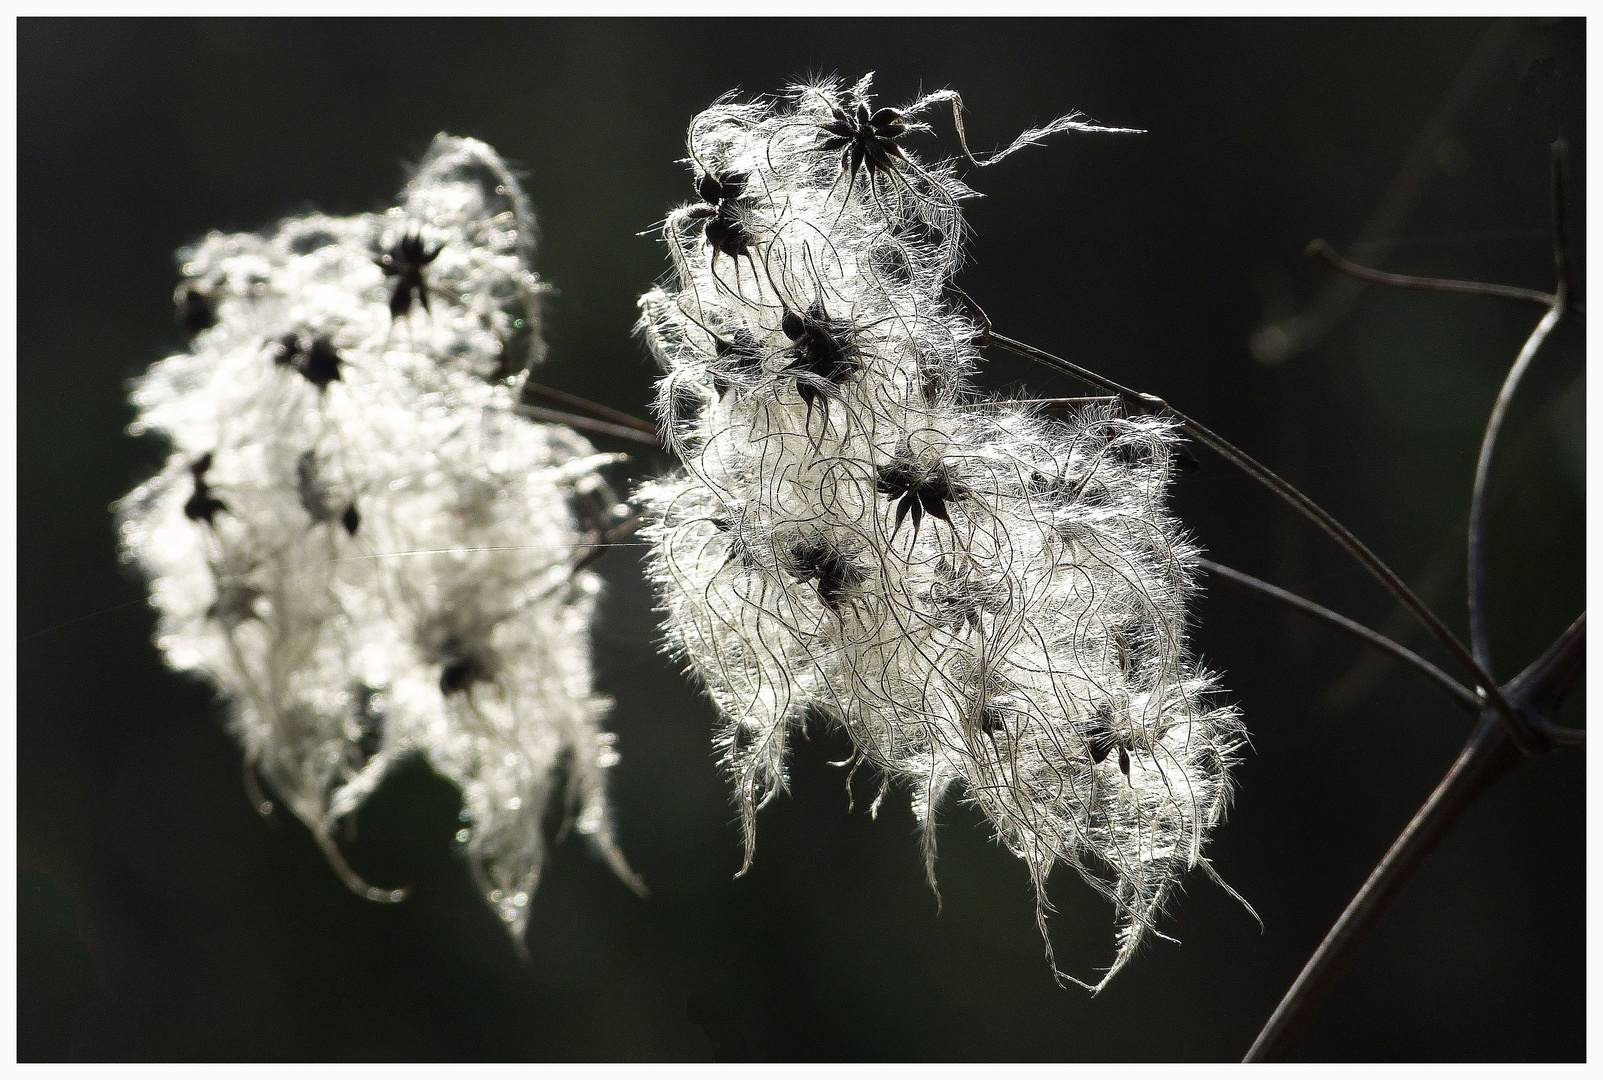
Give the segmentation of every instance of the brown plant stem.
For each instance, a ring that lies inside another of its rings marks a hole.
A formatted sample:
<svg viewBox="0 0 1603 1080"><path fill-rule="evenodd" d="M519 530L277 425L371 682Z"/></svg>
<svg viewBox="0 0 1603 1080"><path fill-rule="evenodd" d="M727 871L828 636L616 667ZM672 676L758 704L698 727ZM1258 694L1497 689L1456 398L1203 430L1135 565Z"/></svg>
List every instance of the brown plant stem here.
<svg viewBox="0 0 1603 1080"><path fill-rule="evenodd" d="M1326 241L1321 238L1310 242L1306 250L1307 255L1320 259L1335 270L1350 277L1378 284L1431 291L1507 299L1528 302L1544 307L1550 307L1555 301L1554 295L1538 290L1471 281L1425 277L1379 271L1344 258Z"/></svg>
<svg viewBox="0 0 1603 1080"><path fill-rule="evenodd" d="M1277 1059L1301 1027L1312 1008L1331 987L1409 879L1475 800L1523 759L1506 728L1490 710L1485 710L1466 746L1424 805L1418 810L1320 944L1243 1059L1252 1063ZM1584 668L1585 621L1583 613L1544 654L1504 688L1507 697L1538 714L1551 731L1569 734L1549 721Z"/></svg>
<svg viewBox="0 0 1603 1080"><path fill-rule="evenodd" d="M1459 758L1382 859L1329 932L1276 1009L1243 1060L1247 1062L1275 1061L1304 1023L1309 1012L1349 964L1358 947L1413 874L1478 795L1515 766L1522 756L1514 747L1505 727L1490 713L1479 724Z"/></svg>
<svg viewBox="0 0 1603 1080"><path fill-rule="evenodd" d="M1247 574L1205 558L1196 561L1204 570L1238 586L1326 624L1367 646L1413 669L1442 691L1462 710L1472 717L1480 716L1483 706L1476 695L1434 664L1398 643L1330 609Z"/></svg>
<svg viewBox="0 0 1603 1080"><path fill-rule="evenodd" d="M637 531L644 521L644 514L637 511L601 536L595 544L585 545L584 553L574 560L571 571L575 574L596 562L612 548Z"/></svg>
<svg viewBox="0 0 1603 1080"><path fill-rule="evenodd" d="M537 398L559 406L568 411L583 414L621 426L629 427L654 438L658 435L656 426L631 414L573 394L537 383L528 382L523 385L523 396Z"/></svg>
<svg viewBox="0 0 1603 1080"><path fill-rule="evenodd" d="M1468 604L1471 641L1476 661L1486 670L1491 670L1490 631L1486 602L1487 578L1485 560L1485 538L1489 505L1488 492L1494 452L1510 405L1519 386L1541 346L1562 315L1564 299L1560 296L1534 329L1508 373L1495 402L1485 430L1477 461L1469 516L1467 553Z"/></svg>
<svg viewBox="0 0 1603 1080"><path fill-rule="evenodd" d="M649 435L634 424L625 425L537 406L520 404L512 407L515 412L530 419L547 423L565 424L577 429L610 436L659 449L663 448L652 427Z"/></svg>
<svg viewBox="0 0 1603 1080"><path fill-rule="evenodd" d="M1557 287L1546 314L1532 332L1506 376L1488 420L1478 456L1470 507L1468 530L1468 607L1472 649L1479 665L1491 671L1490 632L1486 602L1485 537L1489 503L1489 484L1494 454L1511 402L1542 344L1570 304L1570 264L1566 234L1565 145L1561 139L1551 146L1551 195Z"/></svg>
<svg viewBox="0 0 1603 1080"><path fill-rule="evenodd" d="M962 409L993 409L1019 405L1062 406L1069 406L1093 404L1108 404L1120 400L1115 396L1081 396L1079 397L1064 397L1013 399L1006 398L968 403L956 407Z"/></svg>

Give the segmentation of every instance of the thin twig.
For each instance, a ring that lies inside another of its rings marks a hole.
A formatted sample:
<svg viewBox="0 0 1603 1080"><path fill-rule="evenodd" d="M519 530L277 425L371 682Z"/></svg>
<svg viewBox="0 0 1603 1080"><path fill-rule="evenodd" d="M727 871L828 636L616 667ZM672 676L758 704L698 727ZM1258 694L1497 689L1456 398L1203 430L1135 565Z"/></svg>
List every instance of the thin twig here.
<svg viewBox="0 0 1603 1080"><path fill-rule="evenodd" d="M571 572L575 574L591 565L602 557L613 547L637 531L643 522L644 516L642 512L637 511L618 525L604 533L596 544L589 545L585 553L574 561Z"/></svg>
<svg viewBox="0 0 1603 1080"><path fill-rule="evenodd" d="M960 409L992 409L1022 405L1065 406L1111 403L1120 400L1115 396L1082 396L1072 397L1010 399L1006 398L968 403L956 406Z"/></svg>
<svg viewBox="0 0 1603 1080"><path fill-rule="evenodd" d="M576 428L662 449L653 427L652 434L647 434L635 425L627 426L532 405L519 404L511 407L518 414L540 422L563 424Z"/></svg>
<svg viewBox="0 0 1603 1080"><path fill-rule="evenodd" d="M1327 624L1368 646L1412 668L1443 691L1462 710L1472 717L1478 717L1484 706L1475 694L1429 661L1396 642L1328 608L1257 578L1211 560L1203 558L1196 560L1203 570Z"/></svg>
<svg viewBox="0 0 1603 1080"><path fill-rule="evenodd" d="M1343 258L1325 239L1315 239L1309 243L1306 252L1309 256L1319 258L1337 271L1357 279L1398 287L1516 300L1547 307L1554 303L1554 295L1538 290L1471 281L1415 276L1380 271Z"/></svg>
<svg viewBox="0 0 1603 1080"><path fill-rule="evenodd" d="M1483 438L1477 463L1470 509L1468 536L1468 597L1471 640L1476 660L1483 669L1491 670L1488 617L1486 607L1485 534L1489 502L1487 495L1494 452L1510 404L1523 378L1544 341L1561 317L1564 309L1561 297L1536 326L1510 370L1495 402Z"/></svg>
<svg viewBox="0 0 1603 1080"><path fill-rule="evenodd" d="M656 438L658 433L655 425L631 414L567 392L529 381L523 388L524 395L543 399L561 406L566 409L620 426L629 427Z"/></svg>
<svg viewBox="0 0 1603 1080"><path fill-rule="evenodd" d="M1470 507L1467 544L1468 562L1468 603L1471 644L1477 662L1486 670L1491 671L1490 636L1486 598L1485 537L1489 503L1489 481L1496 448L1511 402L1542 344L1569 306L1570 272L1565 226L1565 145L1561 139L1551 147L1551 195L1554 232L1554 254L1558 283L1547 313L1532 332L1507 375L1489 416L1478 456Z"/></svg>
<svg viewBox="0 0 1603 1080"><path fill-rule="evenodd" d="M1482 669L1468 649L1394 571L1337 520L1305 494L1223 438L1154 395L1137 392L1081 366L987 329L983 340L1120 396L1132 410L1162 412L1174 418L1185 432L1217 452L1312 520L1394 594L1464 667L1507 726L1516 745L1529 757L1546 751L1542 738L1505 698L1495 681Z"/></svg>
<svg viewBox="0 0 1603 1080"><path fill-rule="evenodd" d="M1329 932L1276 1009L1244 1059L1250 1063L1277 1058L1306 1019L1311 1008L1333 984L1408 880L1477 797L1522 760L1506 729L1488 709L1456 762L1399 836ZM1524 708L1550 702L1541 712L1553 712L1574 683L1584 662L1584 614L1536 661L1503 689Z"/></svg>

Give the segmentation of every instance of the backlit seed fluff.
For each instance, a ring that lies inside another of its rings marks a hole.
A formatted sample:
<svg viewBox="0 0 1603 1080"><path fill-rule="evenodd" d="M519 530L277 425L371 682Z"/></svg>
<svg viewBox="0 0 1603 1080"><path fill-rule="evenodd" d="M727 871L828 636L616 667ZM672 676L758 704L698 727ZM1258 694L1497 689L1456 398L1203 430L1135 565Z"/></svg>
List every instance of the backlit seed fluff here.
<svg viewBox="0 0 1603 1080"><path fill-rule="evenodd" d="M346 882L374 899L400 899L361 880L342 859L335 834L400 756L416 753L462 790L464 828L458 835L485 894L520 943L545 853L542 819L554 805L628 883L638 885L613 840L602 771L618 757L600 723L610 703L593 693L588 630L599 582L574 564L615 509L597 469L609 460L567 428L529 422L512 411L529 365L539 359L539 282L530 269L533 219L517 181L487 144L439 135L394 209L380 215L292 217L264 234L213 235L180 254L179 322L194 335L191 349L158 362L133 388L134 432L161 432L173 449L164 470L119 503L123 551L150 579L161 653L174 668L201 673L223 693L252 784L257 776L314 834Z"/></svg>
<svg viewBox="0 0 1603 1080"><path fill-rule="evenodd" d="M1244 735L1233 710L1213 702L1213 678L1189 656L1185 616L1197 551L1165 507L1178 433L1165 418L1091 406L1054 421L1028 405L980 399L969 387L980 331L947 288L961 261L964 187L949 162L921 162L905 144L923 113L956 97L943 91L898 110L872 108L867 78L850 88L831 82L793 88L778 100L720 101L691 122L688 146L699 200L669 214L663 231L674 265L667 283L641 298L643 334L663 367L657 409L684 471L645 488L651 573L666 611L666 640L704 683L724 718L716 743L735 788L750 865L756 812L786 785L786 740L811 714L844 727L863 760L910 792L933 885L937 808L952 795L976 804L1031 873L1044 937L1047 875L1058 862L1072 866L1116 905L1117 952L1098 989L1128 961L1185 869L1206 865L1203 846L1227 807L1229 766ZM1020 137L1005 154L1056 130L1096 128L1072 117Z"/></svg>

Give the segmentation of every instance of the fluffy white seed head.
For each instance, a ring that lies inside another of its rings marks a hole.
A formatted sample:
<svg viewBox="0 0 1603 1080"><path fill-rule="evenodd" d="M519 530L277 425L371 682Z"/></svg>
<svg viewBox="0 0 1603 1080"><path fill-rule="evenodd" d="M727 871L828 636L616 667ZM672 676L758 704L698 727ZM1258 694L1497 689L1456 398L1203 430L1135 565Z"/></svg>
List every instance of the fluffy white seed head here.
<svg viewBox="0 0 1603 1080"><path fill-rule="evenodd" d="M380 215L292 217L265 234L213 235L181 254L180 317L195 334L191 348L157 364L134 385L135 432L159 431L173 446L166 468L119 504L124 554L146 573L160 618L157 643L171 666L205 675L224 694L247 764L312 831L346 881L377 899L399 898L366 885L345 864L333 839L336 823L356 810L398 757L416 752L463 791L465 829L459 834L485 892L519 940L544 858L543 816L556 804L625 879L637 885L612 839L602 771L618 757L600 723L610 703L593 693L588 633L599 580L575 567L576 552L606 522L576 518L574 506L612 507L598 469L610 460L567 428L533 423L512 412L528 366L539 359L539 282L531 270L532 218L516 179L487 144L439 135L394 209Z"/></svg>
<svg viewBox="0 0 1603 1080"><path fill-rule="evenodd" d="M1166 419L1089 406L1056 421L1023 404L982 400L969 387L980 332L948 288L962 257L964 187L948 162L921 162L904 144L922 112L956 95L932 94L901 110L873 110L866 79L849 89L833 82L793 88L778 101L721 101L692 121L688 141L700 201L670 213L663 231L674 261L670 280L641 299L643 333L664 368L657 406L684 472L646 487L652 574L667 614L667 640L705 684L724 718L717 742L742 815L749 866L756 811L785 786L786 738L813 714L844 727L863 759L908 790L921 825L932 884L937 807L952 794L976 804L1031 872L1044 937L1046 880L1053 866L1066 862L1113 900L1119 915L1117 954L1101 985L1131 957L1181 873L1197 865L1228 800L1227 768L1243 735L1233 711L1212 702L1213 678L1189 657L1185 622L1196 550L1165 507L1178 434ZM1070 118L1020 138L1005 154L1055 129L1093 126Z"/></svg>

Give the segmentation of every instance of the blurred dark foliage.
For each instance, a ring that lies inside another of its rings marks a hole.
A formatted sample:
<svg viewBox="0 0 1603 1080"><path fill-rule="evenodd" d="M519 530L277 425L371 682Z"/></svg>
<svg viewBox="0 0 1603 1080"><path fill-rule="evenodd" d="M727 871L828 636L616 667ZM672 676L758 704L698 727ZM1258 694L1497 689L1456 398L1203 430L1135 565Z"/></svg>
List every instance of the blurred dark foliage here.
<svg viewBox="0 0 1603 1080"><path fill-rule="evenodd" d="M1268 933L1199 874L1165 926L1184 946L1154 945L1099 999L1053 986L1033 922L1026 875L967 810L949 812L941 836L942 912L924 883L906 797L892 797L877 822L845 805L842 738L820 731L796 749L793 791L762 814L756 867L737 881L739 834L709 747L711 708L654 647L657 631L632 547L600 563L611 588L596 630L600 687L614 696L623 762L611 775L622 842L653 894L639 901L571 841L547 869L521 964L451 850L457 795L422 766L401 770L362 815L352 861L375 881L417 886L407 903L379 907L345 892L298 824L254 815L213 694L159 663L142 584L117 562L109 504L157 467L163 447L127 437L126 381L181 343L172 315L173 249L213 229L253 229L310 206L341 214L383 207L436 130L482 137L523 166L544 230L538 268L554 285L545 382L644 414L654 372L630 334L636 297L665 267L649 228L693 190L679 159L688 118L730 87L762 92L812 72L876 70L887 102L948 84L963 91L976 146L1072 108L1148 135L1062 138L975 177L973 265L961 282L1005 331L1163 395L1294 478L1410 578L1437 559L1449 572L1433 600L1462 632L1462 534L1480 429L1502 376L1540 312L1491 301L1370 290L1317 349L1273 368L1252 359L1248 334L1311 299L1326 273L1301 255L1314 235L1348 249L1489 23L1455 21L257 21L22 21L18 32L19 1054L25 1059L1227 1059L1239 1057L1317 941L1459 748L1466 721L1409 676L1386 670L1329 704L1328 690L1361 659L1354 646L1218 583L1196 607L1196 642L1240 704L1254 739L1234 811L1211 850L1219 871L1263 913ZM1409 887L1293 1051L1324 1059L1581 1059L1584 1054L1584 768L1580 754L1530 763L1484 798ZM1493 76L1434 156L1428 188L1387 268L1551 288L1546 144L1560 132L1571 139L1577 265L1585 267L1584 23L1519 24ZM1583 329L1561 325L1514 410L1491 536L1492 610L1501 678L1537 654L1583 606ZM1393 605L1345 556L1286 517L1264 492L1212 459L1176 492L1180 511L1213 556L1380 625ZM1112 956L1109 908L1066 872L1053 887L1059 961L1084 975ZM987 383L1077 394L1065 380L998 356ZM942 123L921 153L955 148ZM644 454L635 477L667 466Z"/></svg>

